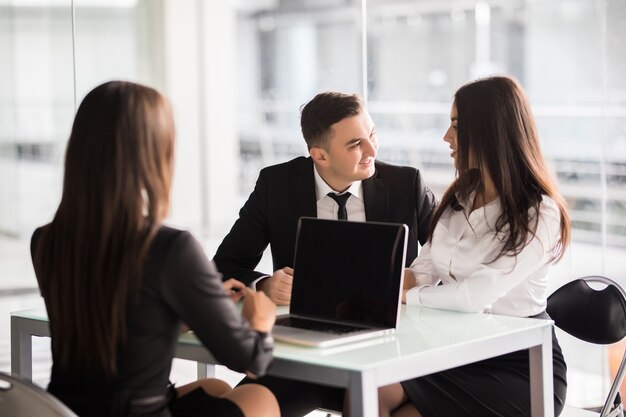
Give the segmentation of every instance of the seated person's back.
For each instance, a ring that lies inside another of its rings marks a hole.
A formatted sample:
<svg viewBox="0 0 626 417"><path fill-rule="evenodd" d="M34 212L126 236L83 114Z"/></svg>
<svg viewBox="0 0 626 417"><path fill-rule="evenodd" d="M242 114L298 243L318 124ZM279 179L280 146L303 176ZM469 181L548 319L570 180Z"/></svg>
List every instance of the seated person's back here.
<svg viewBox="0 0 626 417"><path fill-rule="evenodd" d="M276 400L266 388L256 385L250 390L232 390L221 381L206 379L174 389L168 381L172 360L182 323L187 323L220 363L239 371L259 375L264 373L272 358L271 331L276 308L264 294L253 292L234 279L225 283L198 243L189 233L161 225L168 211L174 146L173 118L167 101L155 90L132 83L110 82L93 89L83 101L77 113L67 149L63 195L58 209L51 223L35 231L31 245L34 268L50 319L53 364L49 390L81 416L193 416L197 415L260 416L279 415ZM240 298L244 293L243 318L232 301ZM241 289L237 294L227 294L229 289Z"/></svg>

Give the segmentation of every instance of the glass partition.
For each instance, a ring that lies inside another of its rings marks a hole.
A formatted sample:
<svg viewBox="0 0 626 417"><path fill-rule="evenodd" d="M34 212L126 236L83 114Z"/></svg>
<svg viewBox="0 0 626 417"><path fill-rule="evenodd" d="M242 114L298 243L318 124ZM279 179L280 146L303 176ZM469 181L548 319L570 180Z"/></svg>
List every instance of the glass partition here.
<svg viewBox="0 0 626 417"><path fill-rule="evenodd" d="M237 112L241 123L237 126L241 151L240 191L247 195L251 190L261 167L307 154L306 146L300 132L299 121L299 108L320 91L331 90L364 93L363 80L363 42L361 1L351 0L332 0L323 2L305 1L250 1L240 7L237 18L238 73Z"/></svg>
<svg viewBox="0 0 626 417"><path fill-rule="evenodd" d="M205 237L210 255L230 226L262 167L308 153L299 129L299 108L321 90L338 90L363 94L376 125L381 145L379 159L418 167L439 198L455 174L442 136L447 126L452 95L460 85L478 76L500 72L515 75L528 92L537 120L544 151L568 201L574 229L571 248L551 276L551 287L585 274L605 274L626 283L626 77L626 3L622 0L439 0L252 0L229 2L179 0L0 0L0 155L0 292L24 288L37 292L27 245L33 228L50 220L60 199L63 156L76 104L97 84L112 79L126 79L157 87L171 99L177 122L177 151L171 222ZM571 401L595 403L606 380L604 349L579 355L570 354Z"/></svg>

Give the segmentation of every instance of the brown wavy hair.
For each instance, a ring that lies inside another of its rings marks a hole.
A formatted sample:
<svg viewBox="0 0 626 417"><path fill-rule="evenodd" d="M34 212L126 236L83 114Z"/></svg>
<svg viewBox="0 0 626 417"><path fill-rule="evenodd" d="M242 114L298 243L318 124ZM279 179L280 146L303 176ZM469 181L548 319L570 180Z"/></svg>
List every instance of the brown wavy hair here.
<svg viewBox="0 0 626 417"><path fill-rule="evenodd" d="M165 98L155 89L129 82L111 81L96 87L83 100L76 114L66 152L62 199L52 222L44 227L33 254L35 269L51 322L52 348L63 370L73 364L79 364L89 370L102 372L108 376L116 375L116 351L119 344L125 342L127 305L140 283L142 262L161 221L168 213L173 160L175 131L171 109Z"/></svg>
<svg viewBox="0 0 626 417"><path fill-rule="evenodd" d="M430 234L431 241L436 224L446 209L461 210L459 200L466 200L473 191L485 198L485 184L479 169L473 169L469 166L477 166L487 170L499 195L502 212L496 222L496 233L505 232L501 251L492 262L504 255L518 255L536 231L538 216L542 195L546 195L554 200L560 210L560 241L554 249L554 260L560 259L570 239L571 228L565 200L558 191L556 183L549 170L541 149L535 121L526 95L516 80L502 75L475 80L463 86L455 93L454 100L457 111L457 166L456 179L446 191L433 217Z"/></svg>

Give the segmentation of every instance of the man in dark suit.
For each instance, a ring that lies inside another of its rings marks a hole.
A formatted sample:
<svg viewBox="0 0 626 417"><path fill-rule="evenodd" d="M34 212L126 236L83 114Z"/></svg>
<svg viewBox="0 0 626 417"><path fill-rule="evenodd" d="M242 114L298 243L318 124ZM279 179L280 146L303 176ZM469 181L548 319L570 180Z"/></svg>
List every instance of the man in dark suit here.
<svg viewBox="0 0 626 417"><path fill-rule="evenodd" d="M265 168L261 171L254 190L240 211L239 217L217 250L214 260L225 279L232 277L265 292L278 305L288 305L291 299L292 269L297 223L298 217L305 216L331 219L344 218L357 221L374 221L404 223L409 227L407 266L417 255L418 240L422 245L426 243L435 199L433 193L426 187L418 169L398 166L375 161L378 147L378 140L374 124L359 96L332 92L319 94L303 107L301 113L301 128L310 154L308 158L300 157L285 163ZM301 416L320 406L340 410L344 390L267 377L257 381L269 387L278 398L283 416ZM254 271L269 243L271 249L274 272L270 274Z"/></svg>
<svg viewBox="0 0 626 417"><path fill-rule="evenodd" d="M266 292L278 305L289 305L291 294L292 266L298 217L337 218L338 203L328 193L340 195L350 193L345 206L348 220L360 220L405 223L409 228L407 266L417 257L417 243L426 243L431 215L436 199L424 183L419 170L375 161L378 145L375 127L369 114L358 96L329 92L319 94L302 108L301 119L302 131L311 157L299 157L288 162L265 168L261 171L254 190L242 208L238 219L217 250L214 260L225 279L233 277ZM254 270L269 243L275 273L269 274Z"/></svg>

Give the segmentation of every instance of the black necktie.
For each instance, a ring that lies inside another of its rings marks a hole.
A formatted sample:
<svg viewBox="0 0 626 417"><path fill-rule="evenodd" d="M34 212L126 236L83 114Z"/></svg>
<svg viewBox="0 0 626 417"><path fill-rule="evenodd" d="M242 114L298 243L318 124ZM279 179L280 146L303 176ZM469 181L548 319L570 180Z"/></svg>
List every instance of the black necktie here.
<svg viewBox="0 0 626 417"><path fill-rule="evenodd" d="M331 192L327 195L336 201L338 205L338 209L337 214L339 220L347 220L347 216L346 203L351 194L349 192L339 195Z"/></svg>

